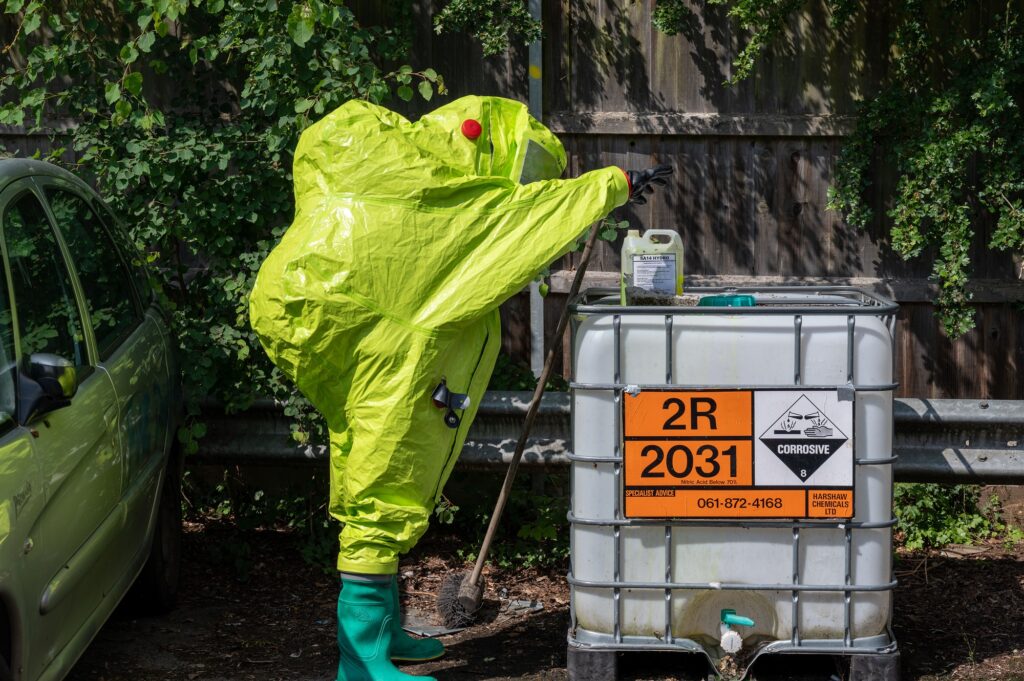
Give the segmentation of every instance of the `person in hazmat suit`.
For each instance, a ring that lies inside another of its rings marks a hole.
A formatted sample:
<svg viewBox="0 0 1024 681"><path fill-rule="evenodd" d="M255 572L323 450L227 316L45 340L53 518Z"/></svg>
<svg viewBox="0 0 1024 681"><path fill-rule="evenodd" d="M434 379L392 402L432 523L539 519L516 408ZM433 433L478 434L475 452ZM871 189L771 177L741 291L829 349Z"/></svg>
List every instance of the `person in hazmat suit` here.
<svg viewBox="0 0 1024 681"><path fill-rule="evenodd" d="M295 219L261 267L250 298L251 323L268 355L325 417L330 437L330 513L343 523L337 566L343 581L338 603L339 681L396 681L418 678L399 671L391 662L434 659L444 653L440 641L410 638L400 627L396 574L399 557L420 539L460 451L490 377L500 345L499 305L522 289L549 263L568 250L586 227L632 197L639 201L672 170L666 166L634 173L611 166L562 180L567 158L559 139L529 115L524 104L504 98L469 96L447 104L411 123L397 113L361 100L348 102L303 132L294 156Z"/></svg>

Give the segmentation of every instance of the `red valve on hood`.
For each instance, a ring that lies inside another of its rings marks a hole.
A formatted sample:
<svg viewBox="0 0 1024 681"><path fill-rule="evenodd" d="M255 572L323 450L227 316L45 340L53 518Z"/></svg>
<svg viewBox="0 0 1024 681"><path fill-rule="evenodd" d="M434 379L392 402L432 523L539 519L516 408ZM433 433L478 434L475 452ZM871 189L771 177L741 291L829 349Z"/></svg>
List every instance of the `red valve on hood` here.
<svg viewBox="0 0 1024 681"><path fill-rule="evenodd" d="M469 140L476 140L482 133L482 127L480 123L473 119L467 119L462 123L461 130L462 134Z"/></svg>

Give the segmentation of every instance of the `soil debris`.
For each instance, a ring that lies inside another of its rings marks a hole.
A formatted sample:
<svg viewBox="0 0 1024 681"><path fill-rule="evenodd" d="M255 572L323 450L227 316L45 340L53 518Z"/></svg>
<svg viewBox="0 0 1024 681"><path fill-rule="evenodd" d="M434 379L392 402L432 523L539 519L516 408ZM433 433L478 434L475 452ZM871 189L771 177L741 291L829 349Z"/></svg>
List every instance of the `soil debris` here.
<svg viewBox="0 0 1024 681"><path fill-rule="evenodd" d="M334 639L337 577L301 560L302 538L292 531L238 529L228 521L189 523L184 540L183 582L178 608L161 618L138 618L120 611L109 621L72 672L67 681L333 681L338 660ZM900 583L895 596L895 632L901 645L904 681L1021 681L1024 677L1024 631L1019 614L1024 612L1024 546L1009 548L992 542L985 551L898 552L896 571ZM445 659L404 668L408 673L433 676L440 681L475 679L486 681L565 681L568 592L563 570L497 570L489 565L485 571L488 587L477 623L462 632L440 638L449 649ZM405 560L399 573L403 605L428 617L436 613L434 600L443 578L470 567L457 558L458 539L433 535ZM696 681L701 675L694 655L648 654L623 655L619 673L622 681ZM752 669L757 681L771 681L770 664L762 656ZM795 659L780 666L792 672ZM541 607L520 608L521 603L535 603Z"/></svg>

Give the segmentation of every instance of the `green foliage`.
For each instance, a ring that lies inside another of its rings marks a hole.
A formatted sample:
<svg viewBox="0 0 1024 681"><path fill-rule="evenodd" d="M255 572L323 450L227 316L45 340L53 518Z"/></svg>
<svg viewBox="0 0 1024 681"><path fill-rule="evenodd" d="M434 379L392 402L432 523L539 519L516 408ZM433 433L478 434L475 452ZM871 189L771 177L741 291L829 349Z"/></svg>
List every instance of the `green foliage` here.
<svg viewBox="0 0 1024 681"><path fill-rule="evenodd" d="M727 82L734 84L749 77L761 52L778 38L784 32L789 16L804 4L804 0L710 0L711 4L729 5L728 14L738 26L748 32L748 40L734 60L733 65L733 72Z"/></svg>
<svg viewBox="0 0 1024 681"><path fill-rule="evenodd" d="M298 416L311 412L267 360L248 324L248 295L261 262L292 219L290 155L302 130L320 116L353 97L383 102L393 91L404 99L444 92L444 81L433 69L388 68L408 54L409 3L382 3L381 26L362 22L346 6L327 0L244 2L240 0L116 0L108 4L79 0L49 3L6 0L5 17L19 28L0 78L0 124L38 126L54 116L76 121L68 137L77 157L73 170L92 177L101 193L125 221L136 244L147 253L181 345L190 415L197 415L200 397L217 396L231 409L243 409L260 393L287 401ZM194 449L196 432L190 424L179 435L189 450ZM317 427L299 425L296 437L308 437Z"/></svg>
<svg viewBox="0 0 1024 681"><path fill-rule="evenodd" d="M694 15L693 11L689 8L684 0L658 0L652 9L652 23L660 32L671 36L682 32Z"/></svg>
<svg viewBox="0 0 1024 681"><path fill-rule="evenodd" d="M1019 530L1015 531L1007 527L1001 517L998 497L992 497L984 508L979 507L980 486L974 485L949 485L913 483L909 484L896 484L894 494L894 510L898 521L897 530L902 536L903 545L910 549L945 546L951 544L966 544L1001 536L1011 541L1019 541Z"/></svg>
<svg viewBox="0 0 1024 681"><path fill-rule="evenodd" d="M489 562L503 568L530 567L564 567L569 555L569 531L567 519L569 504L567 475L563 473L544 476L542 489L535 488L535 481L521 473L516 481L498 532L488 558ZM452 523L453 532L465 543L459 554L465 561L476 560L475 548L479 546L486 531L497 495L497 490L492 494L480 494L464 504ZM459 489L463 478L457 477L447 487L454 492ZM482 487L477 480L476 488Z"/></svg>
<svg viewBox="0 0 1024 681"><path fill-rule="evenodd" d="M208 543L203 547L213 561L230 568L239 579L245 580L261 550L252 543L258 532L283 532L295 540L296 550L304 561L331 574L335 573L340 524L327 513L328 477L319 472L297 476L294 484L275 483L272 491L229 470L215 479L203 478L188 471L183 482L184 510L188 521L233 523L240 531L228 541ZM503 567L520 566L561 566L568 557L567 494L567 476L563 474L546 476L543 491L535 491L527 474L523 474L517 482L500 531L501 535L492 550L492 560ZM490 483L479 474L457 473L448 489L467 498L458 505L443 496L434 511L433 532L451 532L466 547L462 557L468 560L475 558L469 551L481 542L496 498L500 477L492 476L494 491L479 492Z"/></svg>
<svg viewBox="0 0 1024 681"><path fill-rule="evenodd" d="M468 33L481 42L485 56L491 56L499 54L508 49L513 38L525 45L540 39L542 34L541 23L531 17L525 0L452 0L434 18L435 29L438 34L456 32Z"/></svg>
<svg viewBox="0 0 1024 681"><path fill-rule="evenodd" d="M890 209L892 247L905 259L926 255L934 260L933 277L938 281L940 317L948 334L957 337L975 326L967 284L972 271L969 251L979 220L994 218L996 225L989 242L990 249L1024 251L1024 116L1021 109L1024 80L1024 37L1016 4L1006 2L1004 15L973 32L962 32L976 8L976 3L945 3L940 21L922 0L905 0L899 5L894 33L893 78L873 100L863 103L856 130L843 150L830 196L829 207L843 212L851 223L864 228L874 216L866 195L877 167L884 165L894 168L899 177Z"/></svg>
<svg viewBox="0 0 1024 681"><path fill-rule="evenodd" d="M609 243L616 241L620 233L628 229L629 225L628 220L618 220L610 214L602 222L598 238Z"/></svg>
<svg viewBox="0 0 1024 681"><path fill-rule="evenodd" d="M868 192L881 167L893 169L898 180L886 214L893 249L905 259L924 257L933 261L932 275L939 285L938 314L947 333L956 338L975 326L968 283L972 273L969 252L979 221L994 220L989 248L1024 252L1024 115L1021 110L1024 87L1024 41L1019 4L1013 0L1003 2L899 0L868 16L869 23L884 12L891 27L889 73L877 95L861 105L855 132L845 143L829 193L828 207L841 212L850 224L864 228L875 218ZM710 0L711 4L728 6L728 14L746 34L746 42L735 58L730 84L750 77L759 54L783 35L791 16L806 4L801 0ZM652 17L657 28L671 35L684 30L693 14L683 0L660 0ZM859 11L875 6L848 0L825 0L832 28L843 29Z"/></svg>
<svg viewBox="0 0 1024 681"><path fill-rule="evenodd" d="M454 522L456 515L459 511L459 507L453 503L446 497L442 495L434 510L434 514L437 522L443 525L450 525Z"/></svg>
<svg viewBox="0 0 1024 681"><path fill-rule="evenodd" d="M805 4L805 0L709 0L709 5L725 6L728 15L743 32L745 42L733 61L733 72L726 82L730 84L736 84L752 75L758 56L783 34L792 15ZM658 0L652 12L652 22L657 29L667 35L675 35L696 24L696 15L685 0ZM846 21L858 5L855 0L825 0L832 13L832 25L838 25Z"/></svg>
<svg viewBox="0 0 1024 681"><path fill-rule="evenodd" d="M184 510L186 519L205 521L230 521L241 531L231 541L210 543L204 547L216 562L230 566L240 579L245 579L252 565L253 555L259 556L259 547L253 547L250 542L254 530L289 532L297 541L297 551L306 563L320 567L328 574L335 573L340 524L327 513L327 476L315 473L302 481L271 492L253 485L228 469L220 478L212 482L187 473L183 482Z"/></svg>
<svg viewBox="0 0 1024 681"><path fill-rule="evenodd" d="M534 391L538 382L537 378L525 363L512 360L508 355L503 353L498 356L487 390L526 391ZM555 391L568 391L568 384L563 377L556 375L551 375L544 390Z"/></svg>

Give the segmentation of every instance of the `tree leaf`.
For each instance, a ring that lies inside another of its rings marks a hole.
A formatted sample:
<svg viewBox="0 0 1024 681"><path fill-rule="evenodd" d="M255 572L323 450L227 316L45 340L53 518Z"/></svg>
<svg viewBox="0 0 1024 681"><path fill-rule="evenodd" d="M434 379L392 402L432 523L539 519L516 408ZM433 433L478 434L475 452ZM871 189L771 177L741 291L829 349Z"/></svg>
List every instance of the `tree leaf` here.
<svg viewBox="0 0 1024 681"><path fill-rule="evenodd" d="M13 14L14 13L20 12L24 4L24 0L7 0L5 12Z"/></svg>
<svg viewBox="0 0 1024 681"><path fill-rule="evenodd" d="M124 86L127 91L133 95L138 96L141 94L143 79L143 75L138 72L132 72L124 79Z"/></svg>
<svg viewBox="0 0 1024 681"><path fill-rule="evenodd" d="M307 6L298 4L293 7L287 21L287 30L294 43L301 47L305 45L313 36L315 25L311 10Z"/></svg>
<svg viewBox="0 0 1024 681"><path fill-rule="evenodd" d="M426 68L423 73L424 77L431 82L435 82L437 78L437 74L435 70L431 68Z"/></svg>
<svg viewBox="0 0 1024 681"><path fill-rule="evenodd" d="M139 52L134 43L126 43L121 49L119 55L120 59L126 64L131 64L138 58Z"/></svg>
<svg viewBox="0 0 1024 681"><path fill-rule="evenodd" d="M152 31L148 31L141 34L138 39L137 42L139 49L144 53L148 53L152 48L156 38L156 36Z"/></svg>
<svg viewBox="0 0 1024 681"><path fill-rule="evenodd" d="M294 109L295 113L302 113L310 109L314 105L314 100L308 99L303 99L295 102Z"/></svg>
<svg viewBox="0 0 1024 681"><path fill-rule="evenodd" d="M433 94L433 88L430 82L426 80L424 80L419 83L418 89L420 94L426 101L431 101Z"/></svg>
<svg viewBox="0 0 1024 681"><path fill-rule="evenodd" d="M413 96L413 92L412 88L406 85L402 85L397 89L397 93L398 97L405 101L411 101Z"/></svg>
<svg viewBox="0 0 1024 681"><path fill-rule="evenodd" d="M121 91L120 84L116 82L111 83L107 83L105 89L105 99L108 104L113 104L121 99Z"/></svg>
<svg viewBox="0 0 1024 681"><path fill-rule="evenodd" d="M37 12L34 12L26 15L24 21L22 29L23 34L27 36L33 33L41 25L42 17L41 13Z"/></svg>

